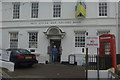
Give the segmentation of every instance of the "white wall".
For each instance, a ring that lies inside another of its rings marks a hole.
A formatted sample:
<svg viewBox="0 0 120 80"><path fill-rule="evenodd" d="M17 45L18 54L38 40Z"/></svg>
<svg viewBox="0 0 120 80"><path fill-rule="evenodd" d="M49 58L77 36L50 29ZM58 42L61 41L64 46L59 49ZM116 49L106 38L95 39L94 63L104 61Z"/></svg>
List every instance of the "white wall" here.
<svg viewBox="0 0 120 80"><path fill-rule="evenodd" d="M2 49L2 30L0 28L0 49Z"/></svg>
<svg viewBox="0 0 120 80"><path fill-rule="evenodd" d="M80 30L80 31L84 30L88 32L88 35L92 35L96 36L98 30L110 30L110 34L112 34L116 35L116 28L114 26L104 27L105 28L97 26L95 27L90 26L88 27L81 27L83 26L76 27L73 26L69 27L69 29L65 27L60 28L66 32L66 34L62 41L62 49L63 47L62 56L62 61L67 61L68 59L68 55L70 55L72 53L77 54L86 54L86 50L84 47L75 47L75 35L74 31L75 31L78 30L76 31ZM97 54L97 49L93 48L89 48L91 49L88 49L89 54ZM84 48L85 53L84 51L84 53L82 53L82 48Z"/></svg>
<svg viewBox="0 0 120 80"><path fill-rule="evenodd" d="M62 6L61 9L62 9L61 12L61 19L68 19L75 18L75 7L76 3L74 2L64 2L60 5Z"/></svg>
<svg viewBox="0 0 120 80"><path fill-rule="evenodd" d="M41 20L48 19L55 19L57 18L53 18L53 3L51 2L43 2L39 3L39 18L36 18ZM75 7L76 3L74 2L62 2L61 5L61 17L57 19L72 19L70 18L74 19L75 17ZM99 15L98 11L99 13L99 3L97 2L86 2L86 14L87 18L96 18L100 17L97 15ZM33 20L35 19L31 19L31 2L21 2L20 7L20 19L18 20L25 19L29 20ZM6 20L4 21L14 20L12 19L13 17L13 6L12 2L3 2L2 7L3 5L2 13L4 14L3 17L3 21ZM115 17L115 11L116 9L115 2L109 2L108 5L108 17L106 18Z"/></svg>
<svg viewBox="0 0 120 80"><path fill-rule="evenodd" d="M120 29L120 1L118 4L118 35L120 35L120 31L119 33ZM119 46L120 42L120 36L118 36L118 49L120 49L120 44ZM120 53L120 50L118 50L118 53Z"/></svg>
<svg viewBox="0 0 120 80"><path fill-rule="evenodd" d="M20 19L30 19L31 17L31 12L30 14L31 10L31 4L28 2L21 2L20 5Z"/></svg>
<svg viewBox="0 0 120 80"><path fill-rule="evenodd" d="M100 80L103 80L105 78L106 79L110 78L108 76L108 70L99 70L99 76ZM88 70L88 80L91 80L91 78L97 79L98 78L97 75L97 70Z"/></svg>
<svg viewBox="0 0 120 80"><path fill-rule="evenodd" d="M2 48L2 28L1 30L2 26L2 21L1 23L2 19L2 10L1 12L2 8L2 3L0 1L0 48Z"/></svg>
<svg viewBox="0 0 120 80"><path fill-rule="evenodd" d="M2 18L3 22L5 19L7 21L8 20L12 20L13 16L12 13L13 5L12 7L12 2L4 2L6 3L2 3L2 14L5 14L3 15L2 16Z"/></svg>
<svg viewBox="0 0 120 80"><path fill-rule="evenodd" d="M97 18L98 17L98 13L99 3L97 2L87 2L86 5L86 16L89 18Z"/></svg>
<svg viewBox="0 0 120 80"><path fill-rule="evenodd" d="M28 32L33 31L37 31L38 33L38 47L36 50L36 52L38 52L44 56L48 57L47 52L47 48L49 44L49 41L45 36L43 32L45 32L49 26L56 26L61 28L66 33L65 37L61 40L62 48L63 48L61 60L63 61L67 61L68 59L68 55L72 53L81 54L82 52L82 48L75 48L75 36L74 31L77 30L85 30L87 31L89 35L96 35L96 32L99 30L110 30L110 33L116 35L117 33L117 25L115 17L115 3L109 3L108 6L108 17L98 17L98 3L90 3L92 2L86 3L87 7L87 17L84 19L75 19L75 3L70 2L68 3L61 3L62 6L61 15L62 13L61 18L56 18L58 19L53 18L53 10L52 12L53 3L45 3L43 2L39 4L39 18L37 19L31 19L31 5L29 2L21 3L20 11L20 19L18 20L13 20L12 17L12 3L8 2L2 4L3 8L3 12L2 10L3 16L2 14L3 26L2 39L3 49L9 48L9 32L11 32L15 31L19 32L19 48L24 48L29 49L28 46ZM77 21L80 23L68 24L38 24L40 23L49 22L51 21L55 22L56 21L60 21L64 22L67 21L71 22L73 21ZM89 53L92 54L96 53L96 50L94 49L89 49ZM85 53L86 52L82 53L85 54ZM35 24L32 24L33 23Z"/></svg>
<svg viewBox="0 0 120 80"><path fill-rule="evenodd" d="M96 35L97 30L110 30L111 35L112 34L115 34L116 36L115 31L116 28L114 26L104 27L105 28L97 26L95 27L90 26L88 27L81 27L83 26L76 27L72 26L68 27L62 26L63 27L59 27L65 32L66 32L66 33L65 37L61 40L62 50L63 48L62 53L62 55L61 60L63 61L67 61L68 59L68 55L72 53L79 54L84 54L87 52L82 53L82 47L75 47L75 36L74 31L79 30L85 30L87 31L89 35ZM3 30L3 49L9 48L9 32L18 31L19 33L19 40L18 38L19 45L18 43L19 48L22 48L29 49L28 36L28 32L35 31L39 32L38 33L38 48L34 50L37 50L35 51L41 54L46 57L48 57L47 52L47 48L49 44L49 39L46 38L44 33L42 32L45 32L47 28L47 27L45 28L25 28L11 29L7 29ZM89 54L96 54L97 52L96 50L98 49L89 49ZM84 47L84 51L86 50Z"/></svg>

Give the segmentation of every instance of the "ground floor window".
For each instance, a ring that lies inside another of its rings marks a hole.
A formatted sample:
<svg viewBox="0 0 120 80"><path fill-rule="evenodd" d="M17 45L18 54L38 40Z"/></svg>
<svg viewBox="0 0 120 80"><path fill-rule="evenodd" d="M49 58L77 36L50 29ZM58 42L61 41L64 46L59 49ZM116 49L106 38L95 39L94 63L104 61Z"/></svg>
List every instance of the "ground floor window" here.
<svg viewBox="0 0 120 80"><path fill-rule="evenodd" d="M109 34L111 32L109 31L97 31L97 35L99 36L105 34Z"/></svg>
<svg viewBox="0 0 120 80"><path fill-rule="evenodd" d="M38 46L38 32L29 32L29 48L37 48Z"/></svg>
<svg viewBox="0 0 120 80"><path fill-rule="evenodd" d="M85 39L86 31L75 31L75 47L85 47Z"/></svg>
<svg viewBox="0 0 120 80"><path fill-rule="evenodd" d="M18 32L10 32L10 48L18 48Z"/></svg>

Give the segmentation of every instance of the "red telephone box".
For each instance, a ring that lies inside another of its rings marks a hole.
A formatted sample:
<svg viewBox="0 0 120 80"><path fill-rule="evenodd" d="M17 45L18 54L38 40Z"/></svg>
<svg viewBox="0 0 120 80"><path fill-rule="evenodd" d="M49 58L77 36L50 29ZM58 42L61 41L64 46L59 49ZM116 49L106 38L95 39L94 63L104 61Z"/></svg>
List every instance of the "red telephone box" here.
<svg viewBox="0 0 120 80"><path fill-rule="evenodd" d="M104 35L99 36L99 46L100 44L99 52L99 56L110 55L112 56L112 67L114 67L115 68L115 72L116 74L116 69L117 64L116 61L117 63L116 58L116 47L115 36L111 34L102 34Z"/></svg>

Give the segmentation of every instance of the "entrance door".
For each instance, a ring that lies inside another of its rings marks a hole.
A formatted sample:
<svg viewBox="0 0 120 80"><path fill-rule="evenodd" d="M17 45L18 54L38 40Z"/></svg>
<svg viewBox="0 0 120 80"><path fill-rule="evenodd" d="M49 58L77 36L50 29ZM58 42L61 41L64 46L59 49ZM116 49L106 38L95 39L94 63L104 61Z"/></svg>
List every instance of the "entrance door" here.
<svg viewBox="0 0 120 80"><path fill-rule="evenodd" d="M61 40L60 39L56 39L55 41L55 39L51 39L50 42L50 44L51 50L55 44L58 51L57 58L58 59L54 62L60 62L61 56ZM52 56L51 59L52 61Z"/></svg>

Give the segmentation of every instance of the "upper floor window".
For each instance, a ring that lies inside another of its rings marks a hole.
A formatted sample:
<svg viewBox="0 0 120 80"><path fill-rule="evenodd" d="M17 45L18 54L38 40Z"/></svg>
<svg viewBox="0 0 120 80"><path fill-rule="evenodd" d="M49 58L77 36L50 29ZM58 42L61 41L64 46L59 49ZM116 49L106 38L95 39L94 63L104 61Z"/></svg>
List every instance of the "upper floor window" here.
<svg viewBox="0 0 120 80"><path fill-rule="evenodd" d="M33 2L32 5L31 10L32 8L31 12L32 10L31 14L31 18L38 18L38 7L39 3L37 2Z"/></svg>
<svg viewBox="0 0 120 80"><path fill-rule="evenodd" d="M86 31L75 31L75 47L85 47L85 41Z"/></svg>
<svg viewBox="0 0 120 80"><path fill-rule="evenodd" d="M53 17L61 17L61 2L54 2L53 9Z"/></svg>
<svg viewBox="0 0 120 80"><path fill-rule="evenodd" d="M99 16L107 16L107 2L100 2L99 5Z"/></svg>
<svg viewBox="0 0 120 80"><path fill-rule="evenodd" d="M15 2L14 4L13 2L13 19L19 19L20 15L20 3L19 2Z"/></svg>

